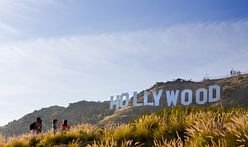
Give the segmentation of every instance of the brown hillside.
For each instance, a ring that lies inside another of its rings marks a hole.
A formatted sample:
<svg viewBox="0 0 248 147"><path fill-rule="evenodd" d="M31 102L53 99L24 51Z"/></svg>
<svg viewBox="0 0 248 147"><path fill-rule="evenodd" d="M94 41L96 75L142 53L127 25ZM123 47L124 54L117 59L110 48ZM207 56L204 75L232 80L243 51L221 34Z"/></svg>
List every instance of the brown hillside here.
<svg viewBox="0 0 248 147"><path fill-rule="evenodd" d="M111 123L126 123L132 120L145 113L150 113L158 110L167 107L166 102L165 95L162 95L159 107L148 106L134 107L130 106L122 110L119 110L115 112L109 110L109 102L91 102L83 101L71 104L67 107L62 107L54 106L35 111L32 113L26 115L20 119L9 123L9 124L0 128L0 133L8 136L17 135L29 132L29 124L33 122L36 117L43 117L43 126L45 131L51 128L51 119L57 118L60 122L63 119L68 119L71 125L74 125L82 123L88 123L100 125L103 125ZM194 91L198 88L206 88L210 85L218 84L221 88L221 100L215 103L207 104L208 105L220 105L224 107L237 106L248 106L248 73L243 75L237 76L220 79L211 80L207 80L200 82L187 81L179 79L173 81L163 82L159 82L147 89L149 93L150 100L152 101L151 92L153 89L158 90L158 89L169 90L181 90L190 88ZM138 100L143 103L143 91L138 94ZM195 96L193 91L193 100ZM177 103L180 104L180 98ZM132 105L132 103L129 104Z"/></svg>
<svg viewBox="0 0 248 147"><path fill-rule="evenodd" d="M205 80L200 82L186 81L187 80L178 79L174 81L163 82L159 82L157 83L147 90L149 94L149 101L153 101L151 93L152 90L157 90L161 89L166 90L181 90L190 88L194 91L198 88L208 88L209 84L210 85L218 84L221 88L221 100L215 103L210 103L205 105L219 105L224 107L239 106L248 106L248 74L244 74L244 75L228 77L228 78L219 79L211 80ZM160 109L166 108L167 106L165 101L166 101L165 95L162 95L160 101L160 106L156 107L151 106L131 107L132 105L132 101L130 102L130 106L122 110L117 110L114 114L107 117L98 123L98 125L103 125L111 123L125 123L136 118L141 115L145 113L149 113L154 112ZM141 104L143 101L143 91L138 94L138 100ZM180 99L178 99L178 105L180 105ZM193 100L195 96L193 92Z"/></svg>

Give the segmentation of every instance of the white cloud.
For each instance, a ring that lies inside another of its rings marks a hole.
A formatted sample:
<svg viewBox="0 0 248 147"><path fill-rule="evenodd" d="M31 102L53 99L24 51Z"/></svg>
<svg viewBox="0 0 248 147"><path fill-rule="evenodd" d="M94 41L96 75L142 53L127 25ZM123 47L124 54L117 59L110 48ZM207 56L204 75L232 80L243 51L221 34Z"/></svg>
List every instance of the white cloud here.
<svg viewBox="0 0 248 147"><path fill-rule="evenodd" d="M243 71L247 70L248 46L248 21L240 21L238 22L226 22L206 24L188 24L173 26L168 28L137 31L133 32L77 36L56 38L43 38L10 43L0 46L0 100L4 102L13 102L13 106L22 102L23 105L15 109L20 109L16 115L20 116L25 113L44 106L48 106L57 104L66 105L67 103L83 99L94 100L106 100L112 95L127 91L137 90L141 90L146 88L155 82L174 79L179 77L197 79L202 79L206 72L211 76L216 76L228 73L232 67ZM0 112L5 113L4 108ZM12 107L10 103L8 107Z"/></svg>
<svg viewBox="0 0 248 147"><path fill-rule="evenodd" d="M45 9L57 5L57 2L53 0L40 1L34 0L1 0L0 3L1 8L0 11L0 43L6 42L7 41L11 41L21 39L30 35L28 31L28 30L24 28L28 26L30 27L32 26L36 23L35 22L39 21L39 15L46 12Z"/></svg>
<svg viewBox="0 0 248 147"><path fill-rule="evenodd" d="M17 33L18 31L14 28L9 25L2 23L0 23L0 32L3 33Z"/></svg>
<svg viewBox="0 0 248 147"><path fill-rule="evenodd" d="M0 42L3 42L9 39L11 38L9 37L13 37L13 38L19 35L20 33L21 32L12 26L1 22L0 23Z"/></svg>

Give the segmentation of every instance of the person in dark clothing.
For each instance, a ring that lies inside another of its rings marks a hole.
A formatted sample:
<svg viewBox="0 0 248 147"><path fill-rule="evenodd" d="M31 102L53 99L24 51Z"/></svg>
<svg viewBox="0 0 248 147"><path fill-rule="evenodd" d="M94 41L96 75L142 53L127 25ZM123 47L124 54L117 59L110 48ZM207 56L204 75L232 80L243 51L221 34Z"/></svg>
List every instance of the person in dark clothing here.
<svg viewBox="0 0 248 147"><path fill-rule="evenodd" d="M42 132L42 121L40 117L38 117L36 123L36 133L38 134Z"/></svg>
<svg viewBox="0 0 248 147"><path fill-rule="evenodd" d="M36 122L35 122L31 124L30 125L30 129L32 134L38 134L42 132L42 121L40 117L37 117Z"/></svg>
<svg viewBox="0 0 248 147"><path fill-rule="evenodd" d="M52 123L52 129L54 134L56 134L57 130L57 119L54 119Z"/></svg>

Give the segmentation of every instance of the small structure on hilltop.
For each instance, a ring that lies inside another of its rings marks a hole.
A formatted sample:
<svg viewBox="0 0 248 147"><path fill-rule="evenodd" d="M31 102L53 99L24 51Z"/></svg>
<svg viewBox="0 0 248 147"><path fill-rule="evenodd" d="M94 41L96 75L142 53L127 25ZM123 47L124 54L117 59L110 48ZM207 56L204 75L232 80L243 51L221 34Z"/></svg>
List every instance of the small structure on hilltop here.
<svg viewBox="0 0 248 147"><path fill-rule="evenodd" d="M233 69L230 71L230 76L236 76L241 75L241 71L237 71Z"/></svg>

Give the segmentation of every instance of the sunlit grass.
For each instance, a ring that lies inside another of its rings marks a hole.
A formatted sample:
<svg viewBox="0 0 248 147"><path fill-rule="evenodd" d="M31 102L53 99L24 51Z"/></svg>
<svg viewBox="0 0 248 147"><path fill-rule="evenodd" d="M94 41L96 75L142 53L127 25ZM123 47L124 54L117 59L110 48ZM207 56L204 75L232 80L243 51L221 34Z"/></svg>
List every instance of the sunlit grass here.
<svg viewBox="0 0 248 147"><path fill-rule="evenodd" d="M5 137L0 135L0 146L7 147L43 146L43 147L59 145L66 145L69 147L93 146L91 147L117 147L121 146L125 147L130 146L153 146L157 147L162 146L180 146L178 147L187 146L191 147L198 146L248 146L248 108L231 108L207 107L174 107L172 108L168 108L153 114L145 115L127 124L117 124L107 125L101 128L86 124L73 127L70 131L64 134L59 132L55 135L49 132L38 135L34 135L28 134L5 139Z"/></svg>

